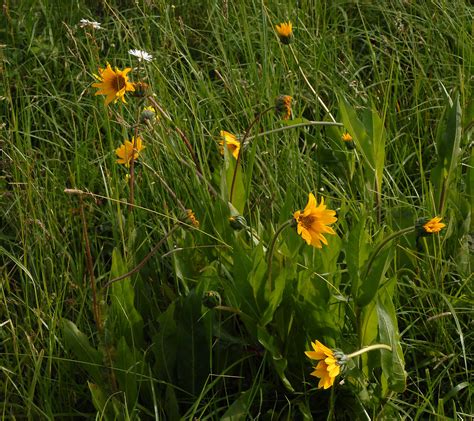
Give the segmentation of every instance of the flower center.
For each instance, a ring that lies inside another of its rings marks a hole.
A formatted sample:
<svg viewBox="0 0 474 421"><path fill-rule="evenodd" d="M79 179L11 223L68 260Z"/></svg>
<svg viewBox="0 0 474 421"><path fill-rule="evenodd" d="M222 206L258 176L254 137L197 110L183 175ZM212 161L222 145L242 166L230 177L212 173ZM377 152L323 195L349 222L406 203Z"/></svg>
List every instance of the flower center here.
<svg viewBox="0 0 474 421"><path fill-rule="evenodd" d="M303 227L307 229L311 228L311 227L315 220L315 217L310 215L308 216L300 216L298 219L298 221Z"/></svg>
<svg viewBox="0 0 474 421"><path fill-rule="evenodd" d="M122 90L126 85L126 83L125 79L122 75L118 75L115 77L114 84L114 89L118 92Z"/></svg>

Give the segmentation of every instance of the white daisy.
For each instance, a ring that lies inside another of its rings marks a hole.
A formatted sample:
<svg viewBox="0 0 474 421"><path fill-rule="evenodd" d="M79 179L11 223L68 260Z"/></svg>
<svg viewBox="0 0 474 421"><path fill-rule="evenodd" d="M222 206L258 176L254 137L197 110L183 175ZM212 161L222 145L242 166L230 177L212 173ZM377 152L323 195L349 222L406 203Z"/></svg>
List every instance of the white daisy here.
<svg viewBox="0 0 474 421"><path fill-rule="evenodd" d="M90 21L86 19L81 19L79 25L82 28L88 27L93 29L98 30L103 29L102 27L101 29L101 25L99 22L91 21Z"/></svg>
<svg viewBox="0 0 474 421"><path fill-rule="evenodd" d="M134 49L132 49L128 51L129 53L130 54L138 58L139 61L143 61L142 60L149 62L153 60L153 56L145 51Z"/></svg>

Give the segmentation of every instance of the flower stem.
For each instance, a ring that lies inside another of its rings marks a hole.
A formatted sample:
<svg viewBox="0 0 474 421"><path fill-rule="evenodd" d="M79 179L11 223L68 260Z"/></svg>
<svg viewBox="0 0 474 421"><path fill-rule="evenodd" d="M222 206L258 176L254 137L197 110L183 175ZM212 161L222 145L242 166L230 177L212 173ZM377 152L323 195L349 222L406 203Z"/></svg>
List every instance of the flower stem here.
<svg viewBox="0 0 474 421"><path fill-rule="evenodd" d="M378 349L384 349L392 352L392 348L388 345L384 344L375 344L363 348L353 353L344 356L348 359L350 359L357 356L370 351Z"/></svg>
<svg viewBox="0 0 474 421"><path fill-rule="evenodd" d="M307 78L297 58L294 50L290 44L289 48L298 67L298 69L302 76L305 82L311 91L316 97L318 101L328 115L329 115L333 122L337 122L333 116L330 112L328 108L317 93Z"/></svg>
<svg viewBox="0 0 474 421"><path fill-rule="evenodd" d="M259 121L262 116L269 111L275 108L274 106L271 106L259 113L257 115L247 128L245 133L241 141L240 140L241 147L240 147L236 162L232 180L230 193L229 200L232 204L232 201L237 173L241 159L243 151L243 147L246 140L247 140L251 130L255 124Z"/></svg>
<svg viewBox="0 0 474 421"><path fill-rule="evenodd" d="M132 152L130 163L130 173L129 188L130 192L128 212L132 212L134 204L134 200L135 170L134 172L135 164L135 157L134 157L136 149L138 135L139 125L139 116L140 112L141 104L137 108L137 113L133 139Z"/></svg>
<svg viewBox="0 0 474 421"><path fill-rule="evenodd" d="M293 222L293 218L285 222L279 227L275 233L269 246L268 253L267 268L268 266L268 282L270 285L270 289L272 292L274 288L272 276L272 263L274 251L274 246L275 248L276 241L280 233L288 226Z"/></svg>
<svg viewBox="0 0 474 421"><path fill-rule="evenodd" d="M415 229L415 225L411 227L405 228L394 233L393 233L384 239L379 243L374 251L370 257L367 267L366 274L367 275L369 274L371 267L377 256L387 243L398 237L406 234L413 231Z"/></svg>
<svg viewBox="0 0 474 421"><path fill-rule="evenodd" d="M88 234L87 223L84 210L84 205L82 195L79 196L80 209L81 221L82 221L83 235L85 245L86 259L86 266L89 273L90 285L91 285L93 314L97 329L98 329L99 333L103 333L103 329L100 310L97 299L96 286L96 282L94 274L92 254L91 253L90 243Z"/></svg>
<svg viewBox="0 0 474 421"><path fill-rule="evenodd" d="M116 282L127 278L140 270L146 263L158 250L163 244L176 230L180 226L177 222L153 248L142 260L142 261L135 266L132 270L111 280L104 285L104 289L105 288Z"/></svg>
<svg viewBox="0 0 474 421"><path fill-rule="evenodd" d="M296 128L310 126L339 126L343 127L343 123L323 121L306 121L306 122L294 124L290 124L290 125L278 128L263 132L259 133L256 135L247 137L247 140L251 140L255 138L264 136Z"/></svg>

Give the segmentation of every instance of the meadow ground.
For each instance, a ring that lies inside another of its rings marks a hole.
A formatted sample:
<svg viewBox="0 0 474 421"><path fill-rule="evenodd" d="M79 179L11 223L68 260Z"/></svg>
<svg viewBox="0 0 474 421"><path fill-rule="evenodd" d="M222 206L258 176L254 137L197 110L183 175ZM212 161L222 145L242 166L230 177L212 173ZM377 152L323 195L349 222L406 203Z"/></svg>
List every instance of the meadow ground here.
<svg viewBox="0 0 474 421"><path fill-rule="evenodd" d="M2 419L222 419L226 420L471 419L473 358L472 205L474 183L472 141L474 122L474 9L469 1L348 1L176 0L101 1L4 0L0 28L1 249L0 310L0 412Z"/></svg>

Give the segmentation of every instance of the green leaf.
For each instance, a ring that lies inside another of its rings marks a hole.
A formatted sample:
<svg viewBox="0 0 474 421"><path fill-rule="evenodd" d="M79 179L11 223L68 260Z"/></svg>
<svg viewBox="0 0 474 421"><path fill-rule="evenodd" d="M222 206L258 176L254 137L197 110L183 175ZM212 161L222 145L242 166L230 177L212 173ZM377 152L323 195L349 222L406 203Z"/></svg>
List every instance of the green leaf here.
<svg viewBox="0 0 474 421"><path fill-rule="evenodd" d="M138 352L133 352L129 347L124 337L122 337L117 344L114 360L114 368L119 369L114 371L119 384L120 388L124 393L126 398L126 403L129 411L133 410L137 402L138 393L137 380L137 373L140 374L143 368L143 363L140 358Z"/></svg>
<svg viewBox="0 0 474 421"><path fill-rule="evenodd" d="M76 325L71 321L66 319L61 319L61 329L65 345L75 356L78 362L85 363L83 366L85 368L96 383L101 383L103 379L102 378L101 372L103 365L103 354L91 346L86 335L78 329Z"/></svg>
<svg viewBox="0 0 474 421"><path fill-rule="evenodd" d="M259 341L262 346L268 351L271 357L274 366L280 378L284 385L290 392L295 392L291 384L287 378L285 372L287 365L287 360L283 356L277 346L275 337L270 334L264 327L258 326L257 332Z"/></svg>
<svg viewBox="0 0 474 421"><path fill-rule="evenodd" d="M384 278L387 271L393 258L394 254L393 248L388 247L378 254L372 263L370 268L365 267L362 273L366 273L360 280L360 284L355 299L357 305L361 307L369 304L373 300L377 293L379 285ZM366 272L368 268L368 273Z"/></svg>
<svg viewBox="0 0 474 421"><path fill-rule="evenodd" d="M462 124L462 119L461 108L458 94L451 105L448 97L445 114L445 120L438 126L437 135L437 147L438 161L436 167L432 169L431 177L431 181L435 189L437 197L437 205L439 213L443 213L446 195L456 177L456 173L460 171L461 146Z"/></svg>
<svg viewBox="0 0 474 421"><path fill-rule="evenodd" d="M127 344L133 349L143 347L144 343L143 334L143 319L136 309L134 304L135 292L129 277L112 284L110 288L110 298L111 302L106 321L106 328L113 333L116 341L123 337L127 340ZM114 278L119 276L128 270L119 251L115 248L112 255L111 277Z"/></svg>
<svg viewBox="0 0 474 421"><path fill-rule="evenodd" d="M239 420L245 421L249 413L250 407L250 400L252 397L252 390L248 390L241 395L237 400L235 400L225 413L220 417L221 421L241 421Z"/></svg>
<svg viewBox="0 0 474 421"><path fill-rule="evenodd" d="M347 267L351 280L351 292L353 297L357 297L359 295L360 273L363 266L367 260L371 249L369 241L369 236L365 229L366 218L362 217L355 227L350 231L346 249L346 259Z"/></svg>
<svg viewBox="0 0 474 421"><path fill-rule="evenodd" d="M392 300L396 283L396 278L392 278L385 287L380 290L379 296L377 302L378 327L380 342L392 346L392 352L385 350L381 350L382 357L381 360L383 372L388 379L388 386L391 391L402 393L406 387L406 374L404 368L404 358L400 342L400 336L397 321L396 311Z"/></svg>
<svg viewBox="0 0 474 421"><path fill-rule="evenodd" d="M271 292L269 304L262 317L259 323L263 326L265 326L272 321L274 313L280 304L282 300L284 291L286 286L287 274L287 270L283 269L275 280L275 289Z"/></svg>
<svg viewBox="0 0 474 421"><path fill-rule="evenodd" d="M90 391L92 398L93 404L95 408L100 414L104 419L116 419L116 411L114 411L114 397L110 400L101 388L101 387L94 383L88 382L88 387Z"/></svg>
<svg viewBox="0 0 474 421"><path fill-rule="evenodd" d="M237 171L235 178L234 190L232 200L232 204L237 210L239 214L243 214L245 205L246 196L244 179L242 171L242 166L240 162L236 170L237 161L229 151L224 147L224 155L223 172L221 178L221 191L223 199L227 202L230 201L230 197L234 172Z"/></svg>

